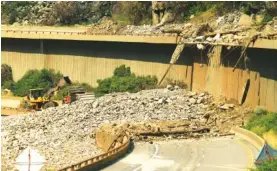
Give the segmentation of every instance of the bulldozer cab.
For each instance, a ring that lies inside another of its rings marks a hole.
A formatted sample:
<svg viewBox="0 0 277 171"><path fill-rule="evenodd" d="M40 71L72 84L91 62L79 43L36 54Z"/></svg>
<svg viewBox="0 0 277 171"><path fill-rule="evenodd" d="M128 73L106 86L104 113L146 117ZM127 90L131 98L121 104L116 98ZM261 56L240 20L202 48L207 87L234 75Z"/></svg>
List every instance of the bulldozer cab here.
<svg viewBox="0 0 277 171"><path fill-rule="evenodd" d="M37 88L39 89L30 89L30 91L29 96L31 100L38 100L38 98L43 98L44 94L45 94L46 90L42 88Z"/></svg>

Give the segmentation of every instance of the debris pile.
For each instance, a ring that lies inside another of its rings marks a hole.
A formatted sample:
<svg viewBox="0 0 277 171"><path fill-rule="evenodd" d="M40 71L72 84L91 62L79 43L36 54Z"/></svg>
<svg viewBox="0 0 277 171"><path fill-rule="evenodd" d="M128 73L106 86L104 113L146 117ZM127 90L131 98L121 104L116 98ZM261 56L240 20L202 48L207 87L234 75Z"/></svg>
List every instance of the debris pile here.
<svg viewBox="0 0 277 171"><path fill-rule="evenodd" d="M118 34L122 32L122 29L124 29L124 26L117 24L111 20L108 19L104 17L99 24L95 24L93 25L87 30L87 34L116 34L116 33Z"/></svg>
<svg viewBox="0 0 277 171"><path fill-rule="evenodd" d="M240 114L239 108L234 105L230 105L220 108L223 104L214 102L212 96L204 92L199 93L187 91L176 86L168 86L164 89L143 90L137 93L116 93L106 95L91 101L77 101L70 105L65 105L33 113L23 116L2 117L2 168L7 168L7 170L13 170L13 163L20 152L29 146L37 150L46 158L47 162L46 168L60 168L102 153L95 145L95 135L93 132L102 124L111 124L115 123L119 124L126 123L172 120L196 122L203 121L208 125L216 126L218 122L228 122L228 115L234 116L233 113ZM240 119L235 122L232 119L228 125L237 124L242 124Z"/></svg>
<svg viewBox="0 0 277 171"><path fill-rule="evenodd" d="M179 43L194 43L213 44L238 45L244 45L252 36L257 35L266 38L277 38L277 17L275 17L269 22L262 24L263 16L250 16L240 13L242 12L235 11L235 12L211 19L210 21L197 22L193 23L177 24L169 24L162 26L153 26L149 25L137 26L130 25L126 26L121 26L111 21L103 24L96 25L89 29L88 34L95 34L100 33L107 34L140 35L168 35L175 36L179 35L181 39Z"/></svg>

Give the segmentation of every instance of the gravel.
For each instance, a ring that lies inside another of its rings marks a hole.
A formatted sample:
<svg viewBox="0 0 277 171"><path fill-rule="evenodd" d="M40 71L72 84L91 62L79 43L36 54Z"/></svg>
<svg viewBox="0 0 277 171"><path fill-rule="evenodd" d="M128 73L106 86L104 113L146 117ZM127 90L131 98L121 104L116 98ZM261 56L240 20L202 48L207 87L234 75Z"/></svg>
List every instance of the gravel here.
<svg viewBox="0 0 277 171"><path fill-rule="evenodd" d="M61 168L96 155L103 152L96 147L95 141L94 132L102 123L120 123L144 121L175 120L188 120L192 118L197 120L207 113L212 113L208 109L213 96L204 93L200 93L191 92L181 89L177 86L168 86L168 88L162 89L146 90L136 93L118 93L106 95L89 102L83 101L77 101L70 105L65 105L53 108L23 116L2 117L2 168L7 168L7 170L14 170L12 164L19 153L29 146L34 149L38 150L47 160L47 168Z"/></svg>

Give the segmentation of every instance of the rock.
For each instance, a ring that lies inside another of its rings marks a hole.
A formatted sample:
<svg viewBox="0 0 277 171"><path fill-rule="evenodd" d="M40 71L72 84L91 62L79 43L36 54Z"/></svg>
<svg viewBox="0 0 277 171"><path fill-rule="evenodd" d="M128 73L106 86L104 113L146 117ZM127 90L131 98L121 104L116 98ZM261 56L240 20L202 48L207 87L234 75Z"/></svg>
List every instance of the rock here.
<svg viewBox="0 0 277 171"><path fill-rule="evenodd" d="M228 21L229 22L233 22L235 18L236 17L232 14L231 14L229 15L228 16L227 22Z"/></svg>
<svg viewBox="0 0 277 171"><path fill-rule="evenodd" d="M200 92L199 97L201 97L205 96L205 93L201 93Z"/></svg>
<svg viewBox="0 0 277 171"><path fill-rule="evenodd" d="M266 34L271 34L275 32L274 28L267 24L268 25L265 25L264 29L262 31L263 34L268 35Z"/></svg>
<svg viewBox="0 0 277 171"><path fill-rule="evenodd" d="M207 37L206 40L210 42L213 41L213 38L209 37Z"/></svg>
<svg viewBox="0 0 277 171"><path fill-rule="evenodd" d="M229 108L234 108L236 106L233 104L228 104Z"/></svg>
<svg viewBox="0 0 277 171"><path fill-rule="evenodd" d="M212 39L216 41L220 40L220 34L218 32L214 38Z"/></svg>
<svg viewBox="0 0 277 171"><path fill-rule="evenodd" d="M188 97L192 97L196 95L196 92L189 92L188 95Z"/></svg>
<svg viewBox="0 0 277 171"><path fill-rule="evenodd" d="M189 103L194 104L196 103L196 100L194 98L190 98L189 101Z"/></svg>
<svg viewBox="0 0 277 171"><path fill-rule="evenodd" d="M239 20L239 25L246 26L250 26L255 23L253 21L252 19L249 15L243 14L242 14Z"/></svg>
<svg viewBox="0 0 277 171"><path fill-rule="evenodd" d="M95 101L93 104L93 108L97 108L99 104L98 101Z"/></svg>
<svg viewBox="0 0 277 171"><path fill-rule="evenodd" d="M165 101L164 100L162 97L161 99L159 99L157 103L160 104L161 104Z"/></svg>
<svg viewBox="0 0 277 171"><path fill-rule="evenodd" d="M259 24L260 22L261 24L264 18L264 16L262 15L256 15L255 19L255 23Z"/></svg>
<svg viewBox="0 0 277 171"><path fill-rule="evenodd" d="M166 89L170 90L170 91L174 90L174 87L171 85L167 85Z"/></svg>
<svg viewBox="0 0 277 171"><path fill-rule="evenodd" d="M200 98L197 100L197 104L199 104L203 102L205 100L202 98Z"/></svg>
<svg viewBox="0 0 277 171"><path fill-rule="evenodd" d="M191 27L193 25L191 23L187 23L183 26L186 27Z"/></svg>
<svg viewBox="0 0 277 171"><path fill-rule="evenodd" d="M221 16L223 17L219 17L216 21L217 26L218 25L224 20L224 16Z"/></svg>
<svg viewBox="0 0 277 171"><path fill-rule="evenodd" d="M220 135L217 133L213 133L214 138L215 137L218 137Z"/></svg>
<svg viewBox="0 0 277 171"><path fill-rule="evenodd" d="M228 110L229 109L229 105L225 104L219 107L219 108L224 110Z"/></svg>
<svg viewBox="0 0 277 171"><path fill-rule="evenodd" d="M197 41L204 41L204 38L206 37L202 36L198 36L194 39Z"/></svg>
<svg viewBox="0 0 277 171"><path fill-rule="evenodd" d="M181 88L179 86L175 85L174 88L174 90L179 90Z"/></svg>
<svg viewBox="0 0 277 171"><path fill-rule="evenodd" d="M167 103L171 103L172 101L169 97L166 101Z"/></svg>
<svg viewBox="0 0 277 171"><path fill-rule="evenodd" d="M206 48L201 44L197 44L197 48L201 50L202 50Z"/></svg>

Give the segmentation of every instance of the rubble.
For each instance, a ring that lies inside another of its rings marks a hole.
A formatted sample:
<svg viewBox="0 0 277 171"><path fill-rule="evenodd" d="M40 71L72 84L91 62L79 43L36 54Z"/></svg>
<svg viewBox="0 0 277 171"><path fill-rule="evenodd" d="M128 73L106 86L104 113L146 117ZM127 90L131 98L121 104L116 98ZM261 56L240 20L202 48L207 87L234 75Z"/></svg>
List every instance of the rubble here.
<svg viewBox="0 0 277 171"><path fill-rule="evenodd" d="M132 25L122 26L116 24L111 21L103 26L99 25L96 25L89 29L89 34L99 33L130 35L161 35L165 36L168 35L175 36L179 35L181 38L179 44L184 44L193 43L197 44L199 49L204 49L203 44L224 44L229 45L236 46L244 45L247 40L253 35L260 33L265 37L272 36L276 36L277 30L277 19L276 17L271 21L263 25L264 30L261 30L259 25L262 21L263 17L258 15L256 16L249 16L238 11L234 11L233 13L223 15L205 22L206 23L189 23L191 22L180 24L167 24L160 27L149 25L136 26ZM249 34L249 30L251 30L251 34ZM116 29L110 29L112 28L118 28Z"/></svg>
<svg viewBox="0 0 277 171"><path fill-rule="evenodd" d="M187 91L176 86L168 86L164 89L143 90L137 93L114 93L106 95L91 101L77 101L70 105L63 105L55 108L51 108L41 111L22 116L2 117L2 162L2 167L13 170L12 164L20 152L29 146L39 151L47 159L47 168L60 168L74 163L79 161L102 153L95 145L95 138L93 132L104 123L108 124L121 123L166 121L175 120L197 122L204 119L209 114L208 122L214 124L213 120L224 118L224 114L219 115L219 117L214 116L218 107L213 101L213 96L202 92L199 93Z"/></svg>

